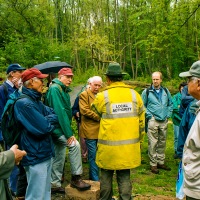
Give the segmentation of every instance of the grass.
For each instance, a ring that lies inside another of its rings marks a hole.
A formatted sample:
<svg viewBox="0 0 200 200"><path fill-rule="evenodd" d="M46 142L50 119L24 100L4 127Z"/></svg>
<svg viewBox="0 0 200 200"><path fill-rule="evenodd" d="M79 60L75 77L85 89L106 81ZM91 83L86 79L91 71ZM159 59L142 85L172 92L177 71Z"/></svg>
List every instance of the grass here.
<svg viewBox="0 0 200 200"><path fill-rule="evenodd" d="M147 154L148 145L147 136L145 136L144 141L142 145L142 162L141 166L131 170L131 179L133 188L132 191L132 195L135 196L140 196L138 195L147 196L159 196L161 195L169 197L175 197L175 187L177 174L178 164L179 161L173 158L174 152L173 125L171 121L170 121L168 125L167 141L166 150L166 164L173 170L169 171L165 171L161 169L159 174L154 174L150 172L148 153ZM88 164L83 164L84 171L83 175L85 179L88 179ZM118 196L118 189L116 181L116 178L114 177L113 185L114 193L115 196Z"/></svg>
<svg viewBox="0 0 200 200"><path fill-rule="evenodd" d="M161 195L175 197L175 187L177 174L178 162L178 160L173 159L174 151L173 127L171 121L168 125L167 141L166 150L166 157L165 161L168 166L173 170L169 171L165 171L161 169L159 174L154 174L150 172L148 153L147 154L148 145L147 136L145 136L144 141L142 147L142 164L138 168L134 169L131 170L131 178L133 185L133 196L137 195L137 194L149 196L153 195Z"/></svg>

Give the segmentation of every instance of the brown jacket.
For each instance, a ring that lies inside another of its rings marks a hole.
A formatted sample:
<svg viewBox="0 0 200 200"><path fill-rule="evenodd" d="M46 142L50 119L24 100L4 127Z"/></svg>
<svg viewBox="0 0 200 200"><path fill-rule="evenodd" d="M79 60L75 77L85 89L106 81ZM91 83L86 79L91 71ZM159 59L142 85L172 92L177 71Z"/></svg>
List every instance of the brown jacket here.
<svg viewBox="0 0 200 200"><path fill-rule="evenodd" d="M90 91L92 90L88 89L87 90L81 93L80 95L79 102L79 106L81 115L80 134L81 137L89 139L98 139L99 128L100 122L100 118L95 112L91 110L91 105L95 98L95 95Z"/></svg>

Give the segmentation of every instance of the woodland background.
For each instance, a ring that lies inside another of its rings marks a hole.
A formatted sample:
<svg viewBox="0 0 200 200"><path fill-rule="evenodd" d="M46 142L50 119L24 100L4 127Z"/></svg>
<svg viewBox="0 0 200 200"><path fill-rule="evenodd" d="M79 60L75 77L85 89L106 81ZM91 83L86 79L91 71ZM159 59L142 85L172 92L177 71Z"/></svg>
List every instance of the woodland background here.
<svg viewBox="0 0 200 200"><path fill-rule="evenodd" d="M200 59L200 52L199 47L200 41L200 1L198 0L5 0L0 0L0 72L4 72L8 64L16 62L27 68L46 61L57 60L65 61L73 66L75 71L84 72L89 69L104 70L109 61L115 61L120 63L125 71L128 72L131 78L135 79L148 76L152 71L161 70L168 79L176 78L180 72L189 68L193 62Z"/></svg>

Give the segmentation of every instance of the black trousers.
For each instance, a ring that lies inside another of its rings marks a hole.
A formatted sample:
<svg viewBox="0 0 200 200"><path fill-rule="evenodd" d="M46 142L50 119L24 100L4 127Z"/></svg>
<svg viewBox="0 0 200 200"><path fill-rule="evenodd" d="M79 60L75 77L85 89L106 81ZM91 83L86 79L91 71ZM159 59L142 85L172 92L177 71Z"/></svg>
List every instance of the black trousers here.
<svg viewBox="0 0 200 200"><path fill-rule="evenodd" d="M18 180L17 185L17 189L16 196L19 197L25 196L26 193L27 183L26 173L24 167L20 164L18 165L19 169Z"/></svg>
<svg viewBox="0 0 200 200"><path fill-rule="evenodd" d="M187 196L186 195L186 200L200 200L198 199L194 198Z"/></svg>

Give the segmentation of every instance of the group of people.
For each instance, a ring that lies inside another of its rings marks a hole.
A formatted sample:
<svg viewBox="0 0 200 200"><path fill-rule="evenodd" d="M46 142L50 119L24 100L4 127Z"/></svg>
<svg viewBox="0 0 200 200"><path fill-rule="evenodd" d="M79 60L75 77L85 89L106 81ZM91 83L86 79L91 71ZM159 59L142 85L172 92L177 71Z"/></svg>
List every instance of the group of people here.
<svg viewBox="0 0 200 200"><path fill-rule="evenodd" d="M20 165L24 170L27 178L26 191L24 199L51 199L51 193L64 193L61 183L66 154L66 148L69 149L69 157L72 175L71 182L71 186L76 188L81 191L90 189L91 185L83 181L81 177L82 169L81 148L79 143L73 135L71 127L72 116L75 116L79 123L79 136L83 139L81 143L85 142L88 154L89 170L89 179L95 181L100 181L100 200L111 200L113 197L113 192L112 181L115 170L119 189L119 199L130 200L132 193L132 184L130 178L130 169L137 167L141 164L141 145L145 132L145 126L147 126L148 148L148 152L150 163L150 169L152 173L158 174L160 169L170 171L171 169L165 161L165 154L168 119L176 114L180 104L175 106L175 97L172 98L169 90L161 85L162 81L162 72L156 72L152 73L152 83L150 87L145 89L141 95L130 86L123 82L124 73L121 67L118 63L110 63L105 74L107 86L102 88L102 78L98 76L91 77L87 87L78 95L76 103L78 107L76 111L72 113L69 94L73 75L71 68L63 68L58 73L58 78L54 78L45 96L45 105L41 101L41 96L43 85L43 80L47 75L34 68L25 69L18 65L18 71L13 71L19 73L21 78L14 81L6 81L14 90L21 86L20 93L27 95L27 98L20 99L15 103L14 111L16 120L23 125L23 129L21 133L19 146L22 151L15 145L8 150L0 154L0 169L6 166L3 156L10 157L12 165L6 168L8 172L4 177L0 176L0 197L8 192L5 182L11 172L11 168L21 160ZM184 141L184 146L182 154L185 181L184 190L187 200L191 200L200 199L198 165L200 161L198 152L200 140L199 133L199 114L196 115L191 123ZM200 101L200 61L196 61L192 66L189 71L180 74L181 77L188 77L188 93L196 99ZM180 133L182 120L178 116L178 122L173 124L178 127ZM179 149L179 138L175 145L175 155L178 155ZM4 87L0 91L1 95L5 94ZM180 85L180 93L184 85ZM178 98L180 101L180 94L178 94Z"/></svg>
<svg viewBox="0 0 200 200"><path fill-rule="evenodd" d="M174 152L175 150L174 158L178 158L182 159L182 165L184 176L183 192L186 196L186 200L195 200L200 199L200 185L199 178L200 174L199 172L200 156L199 152L200 148L199 146L200 140L199 122L200 116L199 111L200 101L200 61L195 61L192 65L189 71L180 73L180 77L188 78L187 83L183 82L179 85L179 92L172 98L168 89L161 86L162 79L162 75L159 71L152 74L152 84L150 88L145 89L142 93L142 97L146 111L146 119L148 143L148 153L150 161L150 169L152 173L158 174L160 169L168 171L172 169L164 162L165 158L165 152L167 132L167 127L168 119L172 117L174 128Z"/></svg>
<svg viewBox="0 0 200 200"><path fill-rule="evenodd" d="M65 189L61 187L61 181L66 154L66 146L69 150L69 157L70 161L72 178L71 179L71 186L81 191L90 189L91 185L83 181L81 177L82 171L82 166L80 146L79 143L73 135L71 128L72 113L71 112L70 98L68 92L70 91L69 86L72 80L73 74L71 68L63 68L58 73L58 78L53 79L51 86L49 89L45 99L45 105L41 100L44 83L43 79L47 78L48 74L43 74L36 68L25 69L18 64L11 64L7 70L7 75L8 79L3 83L7 87L1 86L0 88L1 102L1 112L7 102L2 102L12 93L17 90L20 94L26 96L23 98L19 98L14 105L14 116L16 121L21 125L19 147L24 151L17 150L17 153L21 152L21 156L16 158L19 172L10 178L10 187L13 195L16 195L16 199L22 200L45 199L51 199L51 193L65 193ZM3 199L10 199L11 196L4 180L13 171L7 167L5 158L2 156L0 170L2 173L4 168L8 170L7 175L1 177L0 193L0 197L6 196L8 197ZM17 179L18 180L15 186L11 187L11 182ZM11 147L11 151L16 148ZM20 163L18 158L22 159ZM14 157L12 154L12 161Z"/></svg>

